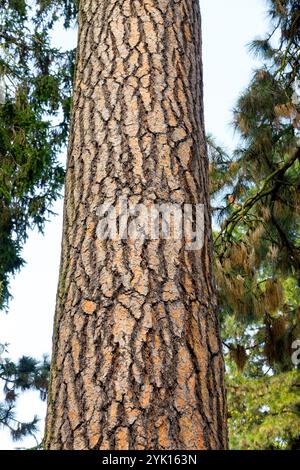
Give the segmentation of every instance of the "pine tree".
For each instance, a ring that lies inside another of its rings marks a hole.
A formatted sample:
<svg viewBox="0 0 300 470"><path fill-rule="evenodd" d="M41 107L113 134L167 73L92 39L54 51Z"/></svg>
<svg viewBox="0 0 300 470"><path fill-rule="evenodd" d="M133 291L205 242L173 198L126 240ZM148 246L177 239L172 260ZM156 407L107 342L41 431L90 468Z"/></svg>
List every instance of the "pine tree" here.
<svg viewBox="0 0 300 470"><path fill-rule="evenodd" d="M6 349L6 345L0 345L0 381L3 386L4 402L0 402L0 426L9 430L14 441L19 441L28 435L35 436L38 429L38 418L36 415L31 422L22 422L17 419L16 414L16 405L18 397L18 392L22 393L29 390L37 390L40 394L40 398L44 401L47 395L48 381L50 365L46 357L40 362L30 357L22 357L16 364L4 356Z"/></svg>
<svg viewBox="0 0 300 470"><path fill-rule="evenodd" d="M200 16L198 1L96 1L79 2L79 38L66 187L62 259L56 310L45 444L46 449L220 449L227 447L222 348L219 335L212 267L207 163L203 121ZM182 250L181 242L173 240L102 240L96 236L98 206L106 201L115 209L119 196L126 196L131 202L200 203L204 205L205 232L203 252Z"/></svg>
<svg viewBox="0 0 300 470"><path fill-rule="evenodd" d="M223 323L223 336L228 353L227 358L229 395L231 443L235 448L292 448L299 440L299 400L297 396L299 377L291 360L293 341L299 338L300 247L299 228L300 149L299 144L300 116L299 70L299 37L300 13L298 1L269 0L269 12L275 27L267 38L254 40L250 49L263 58L263 66L256 71L249 86L239 99L234 114L234 123L242 138L241 144L233 156L229 156L210 139L211 190L217 207L214 213L219 216L221 229L215 238L215 266ZM282 392L278 396L279 385Z"/></svg>

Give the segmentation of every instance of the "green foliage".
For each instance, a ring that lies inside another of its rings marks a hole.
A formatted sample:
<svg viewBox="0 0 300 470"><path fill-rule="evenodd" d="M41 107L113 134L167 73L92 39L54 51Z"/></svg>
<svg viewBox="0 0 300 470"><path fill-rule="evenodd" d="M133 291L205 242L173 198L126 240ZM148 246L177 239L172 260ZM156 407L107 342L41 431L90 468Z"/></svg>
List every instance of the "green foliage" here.
<svg viewBox="0 0 300 470"><path fill-rule="evenodd" d="M300 420L300 378L298 373L293 371L271 377L253 378L244 376L238 372L231 371L227 385L229 403L233 404L230 409L231 415L229 420L230 444L231 449L250 450L263 450L294 448L299 450Z"/></svg>
<svg viewBox="0 0 300 470"><path fill-rule="evenodd" d="M234 114L234 124L241 137L241 143L232 157L227 156L209 137L211 187L220 229L215 235L215 269L219 295L228 374L231 442L233 448L291 448L299 445L299 401L296 396L299 391L299 374L291 361L293 341L300 338L300 311L299 304L300 282L300 191L300 128L299 55L299 31L300 13L298 1L268 0L269 10L274 26L268 38L254 40L249 49L263 59L263 66L255 72L249 86L239 98Z"/></svg>
<svg viewBox="0 0 300 470"><path fill-rule="evenodd" d="M21 252L29 230L35 226L41 231L50 212L53 202L59 197L64 178L64 170L57 158L58 153L66 143L70 112L70 99L74 62L74 52L62 52L52 47L50 39L51 28L59 17L49 10L51 2L16 0L1 0L0 5L0 128L0 308L6 307L9 297L9 276L14 274L24 263ZM55 2L55 6L68 9L70 21L73 12L70 2Z"/></svg>
<svg viewBox="0 0 300 470"><path fill-rule="evenodd" d="M42 16L48 20L48 27L52 27L55 21L62 18L64 19L64 26L69 27L72 23L72 22L76 17L79 1L80 0L38 0L39 10L38 14Z"/></svg>
<svg viewBox="0 0 300 470"><path fill-rule="evenodd" d="M9 279L24 263L21 252L29 230L35 226L42 231L53 203L60 195L64 179L64 170L57 157L67 141L70 112L72 79L74 71L75 51L61 51L51 46L51 35L56 22L61 20L63 14L65 26L70 26L76 13L75 2L68 0L0 0L0 7L0 309L7 307L9 296ZM47 358L40 362L28 357L22 357L16 364L7 359L0 360L0 379L3 384L4 402L0 404L0 424L9 429L14 440L19 440L28 435L34 435L37 429L37 416L30 423L22 423L16 419L15 407L18 394L27 390L39 390L42 401L46 398L49 369Z"/></svg>
<svg viewBox="0 0 300 470"><path fill-rule="evenodd" d="M41 362L29 357L22 357L16 364L7 358L3 358L3 352L1 353L0 360L0 380L2 383L2 388L4 395L4 401L0 403L0 425L9 429L13 440L18 441L29 435L34 436L38 429L38 419L35 415L32 421L27 423L21 422L16 418L16 404L19 393L30 390L35 390L39 391L41 399L45 401L47 394L48 381L50 366L46 356ZM1 346L2 351L6 348Z"/></svg>

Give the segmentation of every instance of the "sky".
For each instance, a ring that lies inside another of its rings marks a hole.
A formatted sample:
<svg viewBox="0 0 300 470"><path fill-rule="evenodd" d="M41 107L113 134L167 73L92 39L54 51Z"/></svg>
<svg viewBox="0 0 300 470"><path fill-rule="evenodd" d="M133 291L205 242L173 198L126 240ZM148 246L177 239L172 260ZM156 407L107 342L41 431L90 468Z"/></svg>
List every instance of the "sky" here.
<svg viewBox="0 0 300 470"><path fill-rule="evenodd" d="M204 88L206 131L214 135L218 142L230 150L238 140L231 127L232 111L239 95L248 84L253 70L260 64L249 55L247 44L256 37L263 36L268 29L265 0L201 0L203 40ZM62 199L52 209L58 214L46 224L44 236L35 231L31 232L22 255L28 263L11 282L11 291L14 297L10 304L8 313L0 312L0 343L9 343L9 356L14 360L25 354L39 359L46 353L50 354L55 300L58 277L62 226ZM39 399L38 393L28 392L21 395L18 401L17 419L30 421L35 414L41 418L40 427L40 437L43 431L43 418L45 414L45 405ZM13 449L23 447L28 448L35 445L35 440L30 437L19 443L12 442L8 432L0 429L0 450ZM57 47L73 47L76 43L77 35L75 30L67 32L60 28L55 34L54 42ZM65 154L61 154L61 160L65 161Z"/></svg>

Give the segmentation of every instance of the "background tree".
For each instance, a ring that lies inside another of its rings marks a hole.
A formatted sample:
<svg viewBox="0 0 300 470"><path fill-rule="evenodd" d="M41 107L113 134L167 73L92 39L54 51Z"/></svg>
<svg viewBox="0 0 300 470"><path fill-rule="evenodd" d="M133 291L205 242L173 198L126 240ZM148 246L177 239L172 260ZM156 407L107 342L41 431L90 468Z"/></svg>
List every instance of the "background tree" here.
<svg viewBox="0 0 300 470"><path fill-rule="evenodd" d="M217 208L214 213L218 215L222 228L215 236L215 264L223 324L224 345L228 350L227 360L229 392L231 443L234 448L285 448L298 447L300 431L299 420L299 376L291 359L293 342L300 336L300 313L299 264L300 260L299 213L300 165L299 133L300 125L299 61L300 13L298 1L286 1L270 0L268 4L273 27L267 38L253 41L250 49L263 58L263 66L255 72L252 81L240 98L234 113L235 125L243 140L231 159L210 139L211 173L211 188Z"/></svg>
<svg viewBox="0 0 300 470"><path fill-rule="evenodd" d="M7 306L9 295L9 276L14 274L24 263L21 252L29 230L35 226L42 230L53 203L59 197L64 178L64 170L57 157L67 138L70 104L70 94L72 81L74 56L73 52L61 52L51 46L51 31L60 14L59 10L50 10L49 2L21 0L1 0L0 5L0 191L0 308ZM68 1L61 6L71 15ZM58 9L60 1L51 6Z"/></svg>
<svg viewBox="0 0 300 470"><path fill-rule="evenodd" d="M2 0L0 4L0 310L7 308L10 295L9 288L9 279L24 263L21 251L30 229L36 227L42 230L53 203L60 195L64 177L64 170L58 159L58 153L64 146L68 132L71 84L73 72L74 52L61 52L51 46L51 35L56 22L61 19L63 12L65 25L69 25L76 9L72 2L54 2L19 0ZM41 363L31 358L23 357L16 364L6 358L0 364L0 379L3 383L5 401L0 404L0 424L10 429L13 439L17 440L29 434L34 434L37 427L37 417L31 423L22 423L17 420L15 406L18 394L28 389L41 391L41 397L45 399L48 371L48 364L46 360Z"/></svg>
<svg viewBox="0 0 300 470"><path fill-rule="evenodd" d="M16 364L4 356L6 352L6 345L0 345L0 379L4 396L4 401L0 403L0 426L9 429L13 440L18 441L29 435L34 436L37 432L38 418L35 416L31 422L22 422L16 418L16 405L19 394L29 390L36 390L40 392L40 398L44 401L47 395L48 380L50 367L48 359L44 357L43 361L39 362L32 358L23 356Z"/></svg>

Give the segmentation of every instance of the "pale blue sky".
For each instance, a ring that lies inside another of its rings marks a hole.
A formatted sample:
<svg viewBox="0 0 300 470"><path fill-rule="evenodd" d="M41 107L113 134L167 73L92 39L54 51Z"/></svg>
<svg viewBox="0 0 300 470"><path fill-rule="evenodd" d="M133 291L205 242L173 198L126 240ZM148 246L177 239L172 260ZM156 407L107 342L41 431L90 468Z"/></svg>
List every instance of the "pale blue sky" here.
<svg viewBox="0 0 300 470"><path fill-rule="evenodd" d="M249 55L246 45L255 37L263 35L268 26L265 0L201 0L203 28L203 60L204 66L206 130L216 136L219 142L232 149L234 138L230 123L232 119L232 110L239 94L248 83L253 69L258 65ZM59 264L62 217L62 200L55 205L54 210L59 214L46 225L44 237L35 231L31 233L23 252L27 264L11 283L11 290L14 296L7 315L0 312L0 342L10 342L9 351L11 359L16 359L22 355L30 355L38 358L51 351L51 337ZM19 400L18 418L29 421L35 413L42 418L45 412L45 405L40 402L37 393L25 393ZM12 449L18 446L33 446L36 442L30 437L19 444L12 443L8 432L0 430L0 449ZM66 33L61 30L56 33L55 42L58 47L76 44L76 31Z"/></svg>

